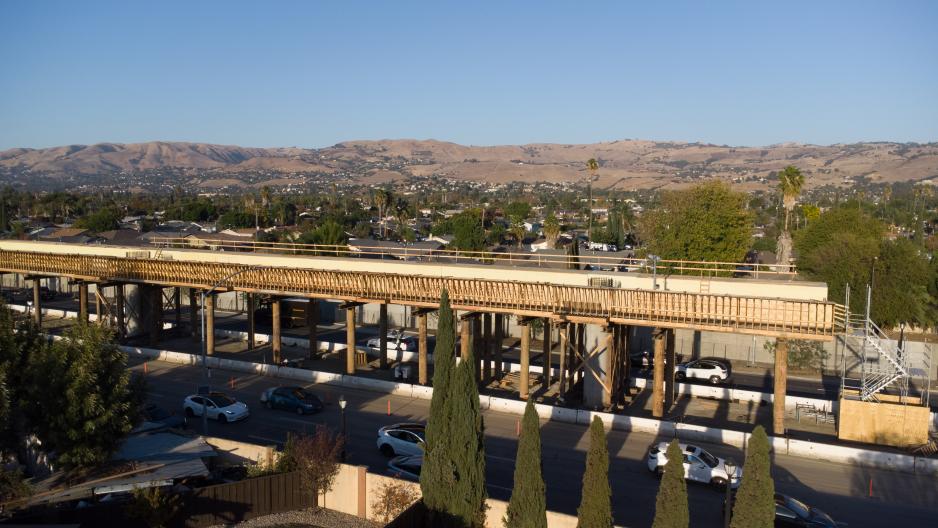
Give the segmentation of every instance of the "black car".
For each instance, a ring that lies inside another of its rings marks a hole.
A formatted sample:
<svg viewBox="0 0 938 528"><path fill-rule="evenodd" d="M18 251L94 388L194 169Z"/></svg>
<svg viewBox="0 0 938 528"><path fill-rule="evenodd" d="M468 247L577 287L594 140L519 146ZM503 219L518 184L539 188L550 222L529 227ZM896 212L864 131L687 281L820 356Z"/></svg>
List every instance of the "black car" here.
<svg viewBox="0 0 938 528"><path fill-rule="evenodd" d="M316 395L309 391L300 387L276 387L265 390L261 395L261 401L270 409L284 409L299 414L316 413L322 411L323 407L323 403Z"/></svg>
<svg viewBox="0 0 938 528"><path fill-rule="evenodd" d="M187 425L187 420L185 416L178 415L154 404L150 403L143 407L142 413L143 419L148 422L159 423L171 428L185 428Z"/></svg>
<svg viewBox="0 0 938 528"><path fill-rule="evenodd" d="M774 526L779 527L799 527L822 528L833 528L847 526L843 523L837 523L827 514L796 499L780 493L775 493L775 519ZM735 494L732 501L735 505Z"/></svg>
<svg viewBox="0 0 938 528"><path fill-rule="evenodd" d="M48 288L49 287L42 286L39 291L40 299L43 300L52 300L56 298L57 292Z"/></svg>

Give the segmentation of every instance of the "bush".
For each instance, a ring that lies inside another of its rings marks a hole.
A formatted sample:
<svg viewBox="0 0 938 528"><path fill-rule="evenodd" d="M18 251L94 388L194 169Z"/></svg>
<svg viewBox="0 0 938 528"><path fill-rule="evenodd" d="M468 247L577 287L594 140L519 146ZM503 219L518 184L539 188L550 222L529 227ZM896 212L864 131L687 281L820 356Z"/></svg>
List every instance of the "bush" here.
<svg viewBox="0 0 938 528"><path fill-rule="evenodd" d="M179 510L182 503L180 496L171 492L164 491L160 488L152 487L134 489L132 501L127 505L127 513L128 517L142 521L151 528L161 528L168 525L171 520Z"/></svg>
<svg viewBox="0 0 938 528"><path fill-rule="evenodd" d="M821 342L806 340L799 340L793 339L789 341L788 359L787 363L789 368L821 372L829 355ZM774 357L776 344L775 341L766 341L763 348Z"/></svg>
<svg viewBox="0 0 938 528"><path fill-rule="evenodd" d="M380 486L372 503L372 518L380 520L381 524L386 524L397 517L421 497L414 486L405 483L392 481L388 481Z"/></svg>

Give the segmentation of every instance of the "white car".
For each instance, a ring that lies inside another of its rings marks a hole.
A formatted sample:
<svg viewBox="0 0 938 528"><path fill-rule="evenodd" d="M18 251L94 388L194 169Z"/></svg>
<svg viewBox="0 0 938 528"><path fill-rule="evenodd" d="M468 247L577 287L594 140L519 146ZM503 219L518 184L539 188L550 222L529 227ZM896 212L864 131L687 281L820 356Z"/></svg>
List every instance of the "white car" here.
<svg viewBox="0 0 938 528"><path fill-rule="evenodd" d="M702 359L687 362L676 365L675 378L679 381L683 381L687 379L697 379L706 380L715 385L725 382L729 379L729 370L726 365L714 360Z"/></svg>
<svg viewBox="0 0 938 528"><path fill-rule="evenodd" d="M213 419L223 423L246 419L249 415L249 408L245 403L239 402L220 392L213 392L206 395L191 395L185 398L183 405L184 412L188 417L201 416L205 413L209 419Z"/></svg>
<svg viewBox="0 0 938 528"><path fill-rule="evenodd" d="M395 478L402 478L414 481L419 481L422 467L423 455L416 455L414 456L402 456L396 457L389 461L388 466L388 473Z"/></svg>
<svg viewBox="0 0 938 528"><path fill-rule="evenodd" d="M408 336L397 330L391 330L387 336L388 350L416 351L418 347L417 337L412 336ZM368 340L367 345L370 348L376 349L380 348L380 337L374 337Z"/></svg>
<svg viewBox="0 0 938 528"><path fill-rule="evenodd" d="M423 456L425 443L425 425L420 423L399 423L383 427L378 430L377 447L385 456L391 457L400 455Z"/></svg>
<svg viewBox="0 0 938 528"><path fill-rule="evenodd" d="M694 445L679 444L683 455L684 479L710 484L723 488L729 479L725 465L725 461ZM650 471L655 472L659 475L663 474L667 459L666 454L669 444L668 442L661 442L650 447L647 459L647 466ZM731 486L734 490L740 485L742 474L742 467L738 465L732 479Z"/></svg>

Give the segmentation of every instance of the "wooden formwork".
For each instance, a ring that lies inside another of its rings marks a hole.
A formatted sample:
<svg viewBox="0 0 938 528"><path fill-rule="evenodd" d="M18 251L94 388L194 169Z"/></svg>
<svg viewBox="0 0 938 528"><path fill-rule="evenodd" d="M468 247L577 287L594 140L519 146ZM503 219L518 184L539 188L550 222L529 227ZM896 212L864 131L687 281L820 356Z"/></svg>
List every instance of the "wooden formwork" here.
<svg viewBox="0 0 938 528"><path fill-rule="evenodd" d="M238 291L362 302L380 302L426 307L438 306L442 289L447 289L454 309L550 318L554 320L606 325L617 324L680 328L830 341L843 324L843 307L827 301L798 300L717 294L606 288L502 280L468 279L414 275L273 267L255 267L229 263L180 261L145 258L56 254L38 252L0 250L0 271L28 274L56 275L97 282L122 282L208 289L229 275L236 275L222 282L222 288Z"/></svg>

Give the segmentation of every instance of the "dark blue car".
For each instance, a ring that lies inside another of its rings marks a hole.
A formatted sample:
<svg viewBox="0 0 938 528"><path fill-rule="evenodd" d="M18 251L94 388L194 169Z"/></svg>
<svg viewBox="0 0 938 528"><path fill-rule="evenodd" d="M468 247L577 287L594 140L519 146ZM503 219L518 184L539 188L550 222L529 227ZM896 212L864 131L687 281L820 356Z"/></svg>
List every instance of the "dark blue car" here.
<svg viewBox="0 0 938 528"><path fill-rule="evenodd" d="M268 389L263 392L261 396L261 402L265 404L268 409L282 409L301 414L310 414L320 412L323 408L323 403L315 394L303 388L302 387L277 387Z"/></svg>

